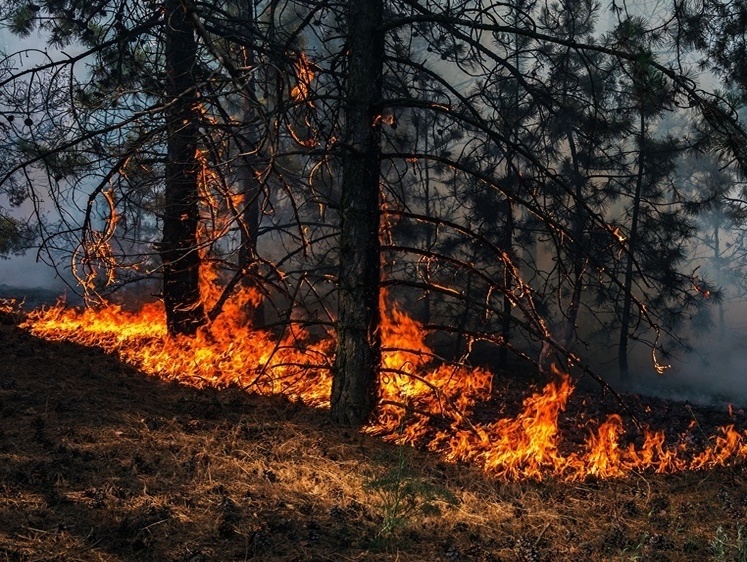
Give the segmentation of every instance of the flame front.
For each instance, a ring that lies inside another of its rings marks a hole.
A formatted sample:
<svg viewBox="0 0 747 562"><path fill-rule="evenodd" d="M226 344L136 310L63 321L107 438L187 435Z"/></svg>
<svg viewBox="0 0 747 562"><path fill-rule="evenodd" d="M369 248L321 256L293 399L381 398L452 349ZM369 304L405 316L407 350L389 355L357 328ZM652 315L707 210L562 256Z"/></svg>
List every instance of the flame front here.
<svg viewBox="0 0 747 562"><path fill-rule="evenodd" d="M50 340L65 340L84 345L99 347L147 374L200 387L237 385L251 392L266 394L282 394L313 406L326 406L332 381L324 358L328 356L327 341L317 345L309 345L306 331L292 324L281 339L276 339L266 332L250 328L236 300L224 306L224 311L215 322L199 330L195 337L181 336L171 337L166 333L164 309L160 303L147 304L139 312L129 312L114 304L97 309L76 310L59 307L34 311L25 324L32 334ZM247 296L247 289L242 296L242 302L257 298Z"/></svg>
<svg viewBox="0 0 747 562"><path fill-rule="evenodd" d="M382 316L383 359L380 380L380 406L372 423L364 430L390 440L435 450L449 461L475 463L491 474L502 479L553 478L574 481L590 477L615 478L637 471L667 472L707 469L739 461L747 457L747 434L729 426L720 429L704 450L689 450L684 439L674 446L666 444L663 432L646 431L641 446L620 444L624 432L622 417L613 414L595 428L580 447L565 443L558 422L574 389L568 376L559 372L543 390L525 398L520 414L490 422L475 421L476 408L492 398L492 373L484 369L448 364L437 359L425 342L425 332L421 325L394 306ZM227 303L217 321L200 329L196 337L169 337L165 331L164 312L160 304L149 304L134 313L113 305L95 309L76 310L59 307L32 312L24 326L34 335L50 340L65 340L88 346L97 346L148 374L200 387L236 385L250 393L281 394L315 407L327 407L331 385L331 356L334 346L330 338L314 341L302 327L292 324L281 337L250 328L241 303L259 302L257 295L245 290Z"/></svg>

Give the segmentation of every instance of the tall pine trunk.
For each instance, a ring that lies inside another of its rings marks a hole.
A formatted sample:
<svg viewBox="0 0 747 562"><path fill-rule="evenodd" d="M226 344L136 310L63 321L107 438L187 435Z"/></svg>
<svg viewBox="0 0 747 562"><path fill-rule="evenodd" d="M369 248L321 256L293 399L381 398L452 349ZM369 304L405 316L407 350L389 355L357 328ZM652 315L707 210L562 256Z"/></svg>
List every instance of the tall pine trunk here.
<svg viewBox="0 0 747 562"><path fill-rule="evenodd" d="M629 242L624 281L623 303L621 313L620 338L618 352L618 360L620 377L624 380L629 379L628 352L629 331L632 315L632 285L635 255L638 250L638 226L642 195L645 163L644 152L645 135L646 131L644 111L641 106L640 113L640 143L638 159L638 167L632 209Z"/></svg>
<svg viewBox="0 0 747 562"><path fill-rule="evenodd" d="M261 187L257 177L256 162L257 158L255 153L258 142L255 120L256 116L253 108L247 108L243 117L247 132L247 147L242 149L243 155L239 163L238 176L239 187L242 195L241 226L241 238L238 257L238 266L244 274L241 281L243 287L257 287L256 276L250 273L257 263L258 256L257 252L258 236L261 215L260 206ZM264 305L260 303L250 311L249 315L254 328L261 328L265 325ZM249 106L251 102L247 100L245 105Z"/></svg>
<svg viewBox="0 0 747 562"><path fill-rule="evenodd" d="M717 266L717 271L721 272L723 261L721 253L720 232L720 228L718 224L715 224L713 228L714 244L714 261ZM723 341L726 336L725 309L723 299L718 299L718 311L719 341Z"/></svg>
<svg viewBox="0 0 747 562"><path fill-rule="evenodd" d="M573 165L574 209L572 230L573 236L573 288L564 321L564 325L560 337L560 342L567 351L572 351L576 338L576 326L581 303L585 270L587 261L586 257L590 251L589 244L584 238L586 215L581 205L584 198L584 185L585 181L580 168L579 157L572 130L568 129L566 135Z"/></svg>
<svg viewBox="0 0 747 562"><path fill-rule="evenodd" d="M193 27L179 0L166 0L164 4L165 29L166 115L168 132L164 198L163 235L160 247L160 254L163 264L163 293L168 331L172 334L193 334L205 321L205 313L199 290L199 273L200 259L197 240L198 216L198 181L199 163L196 157L199 124L197 86L194 74L197 47Z"/></svg>
<svg viewBox="0 0 747 562"><path fill-rule="evenodd" d="M512 314L513 306L508 294L513 288L513 277L508 265L504 264L503 271L503 285L505 293L503 297L503 315L501 321L501 339L504 344L499 349L498 362L499 368L503 371L508 371L508 347L511 338L512 320ZM513 257L514 214L512 201L507 198L504 203L505 207L504 219L505 223L505 228L503 233L502 248L508 256ZM516 175L516 185L518 186L520 180L517 171Z"/></svg>
<svg viewBox="0 0 747 562"><path fill-rule="evenodd" d="M246 86L246 92L243 98L243 114L244 134L240 139L238 146L242 156L239 161L238 178L240 190L242 194L241 237L238 259L238 266L244 273L241 284L246 287L256 287L256 277L247 273L256 265L258 258L257 247L261 213L260 199L261 195L261 187L258 175L258 148L260 141L257 120L255 88L256 73L252 73ZM265 324L264 304L260 303L249 313L253 328L262 328ZM243 49L243 63L245 67L254 67L256 63L253 50Z"/></svg>
<svg viewBox="0 0 747 562"><path fill-rule="evenodd" d="M380 160L379 129L376 118L381 95L384 41L382 27L383 0L349 0L347 14L347 47L349 51L345 108L345 132L342 177L340 252L338 291L337 345L331 399L331 414L334 421L343 425L361 425L368 420L378 401L378 376L381 358L379 294L380 268L379 224L380 220L379 193Z"/></svg>

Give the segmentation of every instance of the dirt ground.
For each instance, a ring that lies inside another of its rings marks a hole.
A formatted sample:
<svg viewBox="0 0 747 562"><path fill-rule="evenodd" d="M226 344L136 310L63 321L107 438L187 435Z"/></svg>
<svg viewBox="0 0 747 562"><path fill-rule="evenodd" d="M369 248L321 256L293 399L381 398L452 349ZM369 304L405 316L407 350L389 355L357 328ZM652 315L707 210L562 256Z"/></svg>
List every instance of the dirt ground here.
<svg viewBox="0 0 747 562"><path fill-rule="evenodd" d="M283 399L251 396L236 390L197 390L147 377L96 349L37 340L10 323L0 326L0 561L42 560L173 561L284 560L292 561L415 560L530 561L647 560L656 561L747 560L747 475L743 464L711 471L668 475L638 474L622 479L569 484L561 482L498 482L472 467L448 464L433 454L395 447L372 437L339 429L328 422L326 412L310 409ZM719 423L722 417L742 425L744 420L664 401L632 402L652 419L676 428L695 419L704 426ZM597 415L614 406L608 399L579 399L568 408L574 418ZM519 384L506 382L503 389L514 388L520 402Z"/></svg>

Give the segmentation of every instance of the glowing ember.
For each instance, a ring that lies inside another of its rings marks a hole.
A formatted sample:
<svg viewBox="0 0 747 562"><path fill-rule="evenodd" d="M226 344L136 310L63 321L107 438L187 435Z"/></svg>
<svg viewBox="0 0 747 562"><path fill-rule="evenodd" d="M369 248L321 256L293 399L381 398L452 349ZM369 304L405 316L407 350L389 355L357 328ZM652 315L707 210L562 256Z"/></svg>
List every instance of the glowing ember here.
<svg viewBox="0 0 747 562"><path fill-rule="evenodd" d="M294 64L294 68L296 76L297 82L291 91L291 96L294 100L308 102L313 108L313 104L310 99L311 84L315 76L315 72L312 65L307 57L304 53L300 53L298 58Z"/></svg>
<svg viewBox="0 0 747 562"><path fill-rule="evenodd" d="M423 327L394 306L382 316L382 336L384 348L380 393L381 405L367 432L437 451L450 461L476 463L498 478L511 479L552 477L566 480L619 477L634 471L670 472L711 468L740 460L747 456L747 433L738 431L732 426L721 428L704 451L689 450L684 439L676 446L667 446L662 432L645 432L641 446L620 445L624 433L622 417L613 415L597 426L582 446L568 447L557 424L574 389L568 376L559 372L543 390L526 398L518 416L485 423L474 421L475 407L492 397L492 374L486 370L449 365L437 360L426 343ZM24 325L32 334L50 340L64 340L101 348L150 375L202 387L237 385L249 392L283 395L313 406L327 407L331 384L331 351L334 347L329 339L315 341L299 326L290 326L279 339L271 333L250 328L241 303L258 303L258 296L246 291L229 300L217 321L200 329L196 337L167 337L162 306L149 304L137 312L128 312L113 304L97 309L75 310L58 307L33 312Z"/></svg>

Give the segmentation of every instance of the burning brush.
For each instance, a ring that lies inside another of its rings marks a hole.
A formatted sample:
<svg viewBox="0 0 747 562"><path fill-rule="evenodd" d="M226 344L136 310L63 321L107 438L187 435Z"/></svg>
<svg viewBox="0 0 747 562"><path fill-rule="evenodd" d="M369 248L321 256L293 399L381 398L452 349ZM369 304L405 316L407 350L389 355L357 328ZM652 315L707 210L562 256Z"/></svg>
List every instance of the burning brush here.
<svg viewBox="0 0 747 562"><path fill-rule="evenodd" d="M580 445L566 443L560 422L574 388L569 376L560 372L543 389L526 397L518 415L490 421L477 420L475 413L479 406L496 399L492 387L493 374L484 369L445 364L436 360L432 351L425 343L425 332L421 325L394 306L383 317L382 334L384 353L381 375L380 408L366 432L436 451L449 461L474 463L501 479L552 478L574 481L590 478L615 478L637 471L670 472L705 469L742 461L747 455L747 433L731 424L721 428L698 450L684 439L669 445L663 432L646 430L637 443L623 444L624 430L623 418L615 413L594 424ZM248 326L243 307L227 305L218 320L201 328L196 337L167 336L163 308L152 303L133 313L114 305L82 310L54 307L31 312L23 326L35 336L54 341L64 340L101 348L150 375L201 387L238 386L251 393L280 394L314 407L327 407L331 387L330 360L333 344L332 340L313 341L300 325L291 325L280 338Z"/></svg>

